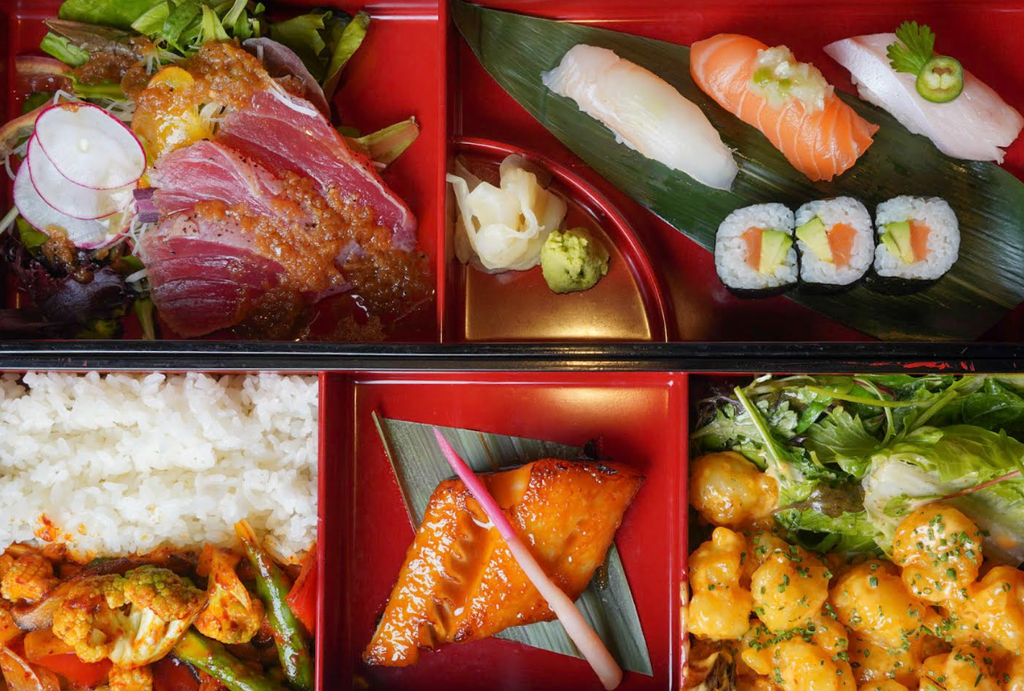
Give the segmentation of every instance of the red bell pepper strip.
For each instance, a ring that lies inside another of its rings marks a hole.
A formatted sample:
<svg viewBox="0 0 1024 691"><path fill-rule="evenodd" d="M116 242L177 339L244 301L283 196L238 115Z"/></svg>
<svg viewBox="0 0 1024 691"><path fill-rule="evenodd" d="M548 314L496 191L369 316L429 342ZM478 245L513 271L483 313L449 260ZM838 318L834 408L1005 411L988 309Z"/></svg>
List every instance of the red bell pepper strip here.
<svg viewBox="0 0 1024 691"><path fill-rule="evenodd" d="M107 679L112 665L107 659L96 663L87 663L80 660L74 652L45 656L32 660L32 664L45 668L57 674L70 682L90 688L98 685Z"/></svg>
<svg viewBox="0 0 1024 691"><path fill-rule="evenodd" d="M315 543L305 555L299 575L286 598L287 603L295 616L306 628L310 635L315 637L317 613L317 586L318 582L317 551Z"/></svg>

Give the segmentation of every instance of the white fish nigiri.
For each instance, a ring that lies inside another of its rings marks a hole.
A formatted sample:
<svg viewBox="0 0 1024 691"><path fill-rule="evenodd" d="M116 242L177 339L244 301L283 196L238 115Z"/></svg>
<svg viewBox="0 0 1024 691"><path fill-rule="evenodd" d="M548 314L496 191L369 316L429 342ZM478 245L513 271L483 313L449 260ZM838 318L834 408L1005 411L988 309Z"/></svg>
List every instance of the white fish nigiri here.
<svg viewBox="0 0 1024 691"><path fill-rule="evenodd" d="M729 190L739 169L730 149L723 143L719 134L697 105L688 100L664 80L636 64L620 58L612 50L581 44L575 46L564 55L558 67L542 75L543 84L557 94L572 99L583 112L598 120L612 131L618 140L643 155L684 173L710 187Z"/></svg>
<svg viewBox="0 0 1024 691"><path fill-rule="evenodd" d="M1015 140L1024 125L1024 118L992 89L965 69L963 90L958 97L948 103L933 103L919 95L915 86L916 78L913 74L897 72L891 67L886 47L898 40L894 33L882 33L844 39L825 46L824 51L848 70L862 98L886 110L910 131L927 137L945 154L958 159L1003 162L1005 148Z"/></svg>

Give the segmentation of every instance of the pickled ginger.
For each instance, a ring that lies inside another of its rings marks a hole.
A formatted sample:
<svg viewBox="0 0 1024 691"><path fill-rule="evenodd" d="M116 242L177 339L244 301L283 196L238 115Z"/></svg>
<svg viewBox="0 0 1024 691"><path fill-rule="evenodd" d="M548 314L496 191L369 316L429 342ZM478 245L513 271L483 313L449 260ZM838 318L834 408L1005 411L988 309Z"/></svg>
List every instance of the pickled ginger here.
<svg viewBox="0 0 1024 691"><path fill-rule="evenodd" d="M565 201L541 185L523 157L514 154L505 158L500 165L499 187L483 181L456 162L456 174L447 174L446 179L453 187L458 210L455 238L456 257L463 263L470 263L489 274L513 270L522 272L539 264L543 245L552 231L557 230L565 216L567 209Z"/></svg>
<svg viewBox="0 0 1024 691"><path fill-rule="evenodd" d="M646 157L686 174L703 184L716 189L729 190L738 171L732 152L722 141L720 135L697 105L688 100L663 79L607 49L581 44L575 46L564 55L558 67L541 75L544 85L558 95L572 99L583 112L601 122L615 134L617 140Z"/></svg>

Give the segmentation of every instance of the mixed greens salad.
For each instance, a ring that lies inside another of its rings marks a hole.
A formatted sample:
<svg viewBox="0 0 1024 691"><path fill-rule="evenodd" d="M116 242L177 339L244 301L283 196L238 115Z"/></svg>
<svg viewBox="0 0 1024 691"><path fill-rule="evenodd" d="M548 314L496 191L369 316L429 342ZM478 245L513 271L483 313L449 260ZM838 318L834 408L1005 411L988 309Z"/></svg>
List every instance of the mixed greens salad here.
<svg viewBox="0 0 1024 691"><path fill-rule="evenodd" d="M694 454L728 450L739 452L779 481L779 501L774 517L791 541L818 552L891 552L893 534L901 519L919 506L940 499L958 508L976 522L986 535L985 553L998 560L1019 565L1024 557L1024 376L878 374L853 376L758 377L747 386L721 390L698 404L698 424L691 437Z"/></svg>
<svg viewBox="0 0 1024 691"><path fill-rule="evenodd" d="M76 101L97 105L131 128L136 109L135 96L152 76L195 55L209 41L247 41L274 78L291 76L304 82L308 96L327 117L343 68L365 39L371 17L362 11L352 15L332 9L318 9L294 16L273 14L275 9L254 0L68 0L59 7L58 16L44 21L48 30L36 53L18 54L15 63L15 84L22 102L21 115L0 127L0 155L11 179L24 160L39 115L54 104ZM142 338L156 338L157 324L145 269L135 254L137 242L151 226L146 196L136 194L134 201L115 218L124 231L102 246L88 247L58 241L32 226L12 207L0 222L0 261L14 277L27 303L18 309L0 309L0 332L6 337L65 337L110 338L121 335L125 315L136 314ZM353 127L338 125L350 148L369 157L377 168L384 168L402 153L417 137L420 128L412 119L364 136ZM200 115L215 123L220 109L204 109Z"/></svg>

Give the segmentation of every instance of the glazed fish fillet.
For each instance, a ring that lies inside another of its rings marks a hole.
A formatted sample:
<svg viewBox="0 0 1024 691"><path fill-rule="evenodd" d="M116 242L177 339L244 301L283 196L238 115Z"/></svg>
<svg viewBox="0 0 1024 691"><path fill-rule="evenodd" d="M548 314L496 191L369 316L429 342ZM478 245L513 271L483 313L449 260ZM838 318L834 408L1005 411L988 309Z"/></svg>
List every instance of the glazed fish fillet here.
<svg viewBox="0 0 1024 691"><path fill-rule="evenodd" d="M853 82L862 98L888 111L910 131L928 137L940 151L951 157L968 160L988 160L1002 162L1004 155L1003 148L1008 146L1016 139L1024 125L1024 118L992 89L965 69L963 92L949 103L931 103L917 93L914 75L893 71L887 56L887 46L898 40L892 32L848 38L828 45L824 49L826 53L850 71Z"/></svg>
<svg viewBox="0 0 1024 691"><path fill-rule="evenodd" d="M446 643L465 642L493 635L509 627L554 619L554 615L524 573L477 502L459 479L443 481L434 491L374 636L362 655L368 664L403 667L418 662L421 649L432 649ZM644 478L626 465L601 462L576 462L547 459L502 472L480 477L548 574L575 601L603 562L626 510Z"/></svg>

